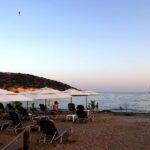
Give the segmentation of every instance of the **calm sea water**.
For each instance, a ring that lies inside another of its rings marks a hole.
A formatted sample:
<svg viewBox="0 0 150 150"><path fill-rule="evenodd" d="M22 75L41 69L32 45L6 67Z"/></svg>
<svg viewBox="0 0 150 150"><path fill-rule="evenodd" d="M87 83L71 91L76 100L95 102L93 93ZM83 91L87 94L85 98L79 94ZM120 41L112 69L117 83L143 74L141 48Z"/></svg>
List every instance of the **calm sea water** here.
<svg viewBox="0 0 150 150"><path fill-rule="evenodd" d="M102 93L100 99L100 109L119 109L119 107L122 107L124 109L128 109L128 111L135 111L150 112L150 94L146 93Z"/></svg>
<svg viewBox="0 0 150 150"><path fill-rule="evenodd" d="M91 100L95 100L97 104L98 101L99 106L99 110L106 110L110 109L114 111L119 111L120 106L121 107L125 110L127 109L129 111L146 112L150 112L150 94L146 93L110 93L104 92L106 93L100 93L100 96L89 96L88 98L88 102L89 104ZM63 109L66 109L68 104L70 101L70 99L60 99L56 100L59 102L59 107ZM75 105L81 104L85 106L85 99L87 99L83 96L84 97L73 97L73 103L77 104ZM35 103L37 107L40 103L44 103L44 100L40 100L42 101L36 101ZM49 101L47 101L47 105L49 105ZM32 102L31 101L29 105L31 105Z"/></svg>

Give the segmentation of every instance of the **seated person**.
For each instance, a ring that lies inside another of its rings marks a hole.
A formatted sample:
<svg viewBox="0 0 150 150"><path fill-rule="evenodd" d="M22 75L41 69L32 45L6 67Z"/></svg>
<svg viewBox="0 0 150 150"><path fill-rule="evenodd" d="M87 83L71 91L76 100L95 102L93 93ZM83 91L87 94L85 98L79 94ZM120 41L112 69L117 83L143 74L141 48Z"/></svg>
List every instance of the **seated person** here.
<svg viewBox="0 0 150 150"><path fill-rule="evenodd" d="M35 108L34 104L35 106L35 103L32 103L32 107L29 109L31 110L33 114L37 114L38 112L39 111Z"/></svg>
<svg viewBox="0 0 150 150"><path fill-rule="evenodd" d="M83 105L79 105L78 104L76 113L79 119L80 118L87 118L88 117L86 112L84 110L84 106Z"/></svg>
<svg viewBox="0 0 150 150"><path fill-rule="evenodd" d="M59 105L57 104L60 104L56 101L55 101L52 107L52 109L56 111L57 110L58 110Z"/></svg>

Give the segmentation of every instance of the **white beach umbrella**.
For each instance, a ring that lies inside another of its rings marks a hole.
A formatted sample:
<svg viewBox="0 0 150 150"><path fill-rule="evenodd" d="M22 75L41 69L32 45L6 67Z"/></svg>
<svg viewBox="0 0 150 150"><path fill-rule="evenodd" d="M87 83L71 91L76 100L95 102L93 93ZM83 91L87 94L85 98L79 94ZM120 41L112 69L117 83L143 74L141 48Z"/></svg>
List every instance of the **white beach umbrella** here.
<svg viewBox="0 0 150 150"><path fill-rule="evenodd" d="M85 91L83 92L87 93L88 96L100 96L100 93L92 91Z"/></svg>
<svg viewBox="0 0 150 150"><path fill-rule="evenodd" d="M74 89L69 89L63 92L68 93L72 96L85 96L86 96L86 98L89 94L83 91L81 91ZM87 98L86 99L86 107L87 105ZM72 102L72 97L71 98L71 104Z"/></svg>
<svg viewBox="0 0 150 150"><path fill-rule="evenodd" d="M19 93L24 95L26 95L24 96L30 97L36 100L47 99L63 98L67 98L71 97L70 94L62 92L62 91L57 90L50 88L43 88L33 91L25 92Z"/></svg>
<svg viewBox="0 0 150 150"><path fill-rule="evenodd" d="M42 88L36 91L35 92L39 94L39 97L44 97L42 98L46 97L48 99L63 98L67 98L71 97L71 95L67 93L65 93L62 91L57 90L50 88L44 87L46 88Z"/></svg>
<svg viewBox="0 0 150 150"><path fill-rule="evenodd" d="M15 94L17 95L7 95L11 98L9 99L12 99L12 101L16 101L25 102L32 101L32 98L27 97L20 94Z"/></svg>
<svg viewBox="0 0 150 150"><path fill-rule="evenodd" d="M90 94L83 91L81 91L74 89L69 89L63 92L68 93L72 96L86 96Z"/></svg>
<svg viewBox="0 0 150 150"><path fill-rule="evenodd" d="M86 99L86 108L87 106L88 96L100 96L100 93L99 93L92 91L83 91L87 94Z"/></svg>
<svg viewBox="0 0 150 150"><path fill-rule="evenodd" d="M49 99L49 93L51 95L52 94L56 94L61 93L61 91L50 88L49 88L45 87L47 88L36 89L38 90L32 91L22 92L20 93L28 96L32 95L30 96L33 96L33 98L38 99L39 99L42 98L40 99L46 98L47 100L47 96Z"/></svg>
<svg viewBox="0 0 150 150"><path fill-rule="evenodd" d="M62 93L57 94L58 98L71 98L72 96L68 93L60 92Z"/></svg>
<svg viewBox="0 0 150 150"><path fill-rule="evenodd" d="M45 87L47 88L42 88L34 91L24 92L20 93L35 100L45 100L45 106L46 104L46 100L50 99L53 100L51 99L65 98L69 98L71 97L70 94L62 92L62 91L57 90L50 88L49 88Z"/></svg>
<svg viewBox="0 0 150 150"><path fill-rule="evenodd" d="M46 87L44 88L42 88L36 91L37 92L41 94L56 94L61 93L61 91L54 89Z"/></svg>
<svg viewBox="0 0 150 150"><path fill-rule="evenodd" d="M13 102L17 101L22 102L27 102L27 109L28 107L28 101L32 101L32 99L28 97L22 96L24 95L17 94L13 92L1 89L0 90L0 102Z"/></svg>
<svg viewBox="0 0 150 150"><path fill-rule="evenodd" d="M69 95L73 96L86 96L86 108L87 106L87 97L90 96L99 96L100 94L96 92L90 91L81 91L74 89L69 89L64 92L71 94ZM72 98L71 101L72 103Z"/></svg>
<svg viewBox="0 0 150 150"><path fill-rule="evenodd" d="M16 93L6 90L2 89L0 89L0 102L6 102L11 101L8 95L15 95Z"/></svg>
<svg viewBox="0 0 150 150"><path fill-rule="evenodd" d="M12 94L6 95L2 94L4 95L0 95L0 102L13 102L18 101L23 102L28 101L32 101L32 99L28 97L26 97L22 95L16 94L14 94L10 95Z"/></svg>
<svg viewBox="0 0 150 150"><path fill-rule="evenodd" d="M1 89L0 90L0 95L5 95L12 94L10 95L15 94L17 93L15 93L7 90Z"/></svg>

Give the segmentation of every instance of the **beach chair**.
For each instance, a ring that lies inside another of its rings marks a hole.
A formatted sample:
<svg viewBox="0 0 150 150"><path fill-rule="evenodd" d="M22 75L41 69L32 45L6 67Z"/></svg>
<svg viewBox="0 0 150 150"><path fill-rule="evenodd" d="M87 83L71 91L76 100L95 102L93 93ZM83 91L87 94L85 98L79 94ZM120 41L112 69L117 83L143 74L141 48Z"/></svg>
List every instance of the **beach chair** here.
<svg viewBox="0 0 150 150"><path fill-rule="evenodd" d="M34 107L31 107L30 110L33 115L38 115L39 111Z"/></svg>
<svg viewBox="0 0 150 150"><path fill-rule="evenodd" d="M70 113L74 114L75 112L75 104L73 103L69 103L68 105L68 109Z"/></svg>
<svg viewBox="0 0 150 150"><path fill-rule="evenodd" d="M15 110L15 109L11 104L7 104L6 109L6 110L8 113Z"/></svg>
<svg viewBox="0 0 150 150"><path fill-rule="evenodd" d="M56 127L53 121L47 119L43 119L39 121L40 129L42 133L39 139L39 143L44 143L48 141L48 142L53 143L55 141L59 140L61 144L63 140L63 138L65 135L69 135L71 133L71 129L69 128L56 128Z"/></svg>
<svg viewBox="0 0 150 150"><path fill-rule="evenodd" d="M0 114L5 112L5 109L3 104L1 102L0 104Z"/></svg>
<svg viewBox="0 0 150 150"><path fill-rule="evenodd" d="M15 134L19 131L22 131L24 128L23 129L22 124L18 115L15 111L14 112L10 112L10 114L9 112L10 118L12 122L6 129L6 130L10 132L14 132Z"/></svg>
<svg viewBox="0 0 150 150"><path fill-rule="evenodd" d="M9 121L1 121L0 124L0 130L2 130L7 127L9 126Z"/></svg>
<svg viewBox="0 0 150 150"><path fill-rule="evenodd" d="M84 109L84 106L82 105L78 105L77 108L77 112L76 110L77 117L76 122L81 123L83 123L92 122L94 118L87 115L87 113Z"/></svg>
<svg viewBox="0 0 150 150"><path fill-rule="evenodd" d="M76 122L80 123L84 123L88 122L88 117L85 111L76 110L78 111L76 111L77 117Z"/></svg>
<svg viewBox="0 0 150 150"><path fill-rule="evenodd" d="M24 108L21 106L17 106L16 108L20 115L21 115L23 120L29 120L30 119L29 116L28 111Z"/></svg>
<svg viewBox="0 0 150 150"><path fill-rule="evenodd" d="M43 104L39 104L40 108L40 113L44 114L46 111L46 106Z"/></svg>
<svg viewBox="0 0 150 150"><path fill-rule="evenodd" d="M1 102L0 104L0 118L3 119L7 117L7 112L6 114L4 106Z"/></svg>

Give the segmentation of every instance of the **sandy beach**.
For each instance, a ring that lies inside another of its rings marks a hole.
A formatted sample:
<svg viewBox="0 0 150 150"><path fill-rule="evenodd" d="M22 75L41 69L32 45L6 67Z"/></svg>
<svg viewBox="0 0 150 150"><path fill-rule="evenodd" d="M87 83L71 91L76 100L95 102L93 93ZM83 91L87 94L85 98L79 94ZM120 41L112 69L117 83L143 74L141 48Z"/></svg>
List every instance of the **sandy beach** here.
<svg viewBox="0 0 150 150"><path fill-rule="evenodd" d="M0 4L0 105L0 150L150 150L150 0L65 0L2 0Z"/></svg>
<svg viewBox="0 0 150 150"><path fill-rule="evenodd" d="M66 127L66 126L70 127L74 130L73 131L72 135L61 144L57 143L51 144L39 144L38 145L37 140L40 135L40 133L36 132L31 133L31 149L36 150L45 150L49 149L58 150L62 149L67 150L122 150L149 150L150 144L150 127L149 129L150 123L150 118L146 117L142 115L138 116L127 116L108 114L95 114L95 121L91 123L82 124L74 123L70 121L66 121L64 117L60 117L59 119L55 120L57 127ZM16 136L12 135L9 135L6 131L2 131L0 135L0 143L2 144L6 144L10 141Z"/></svg>

